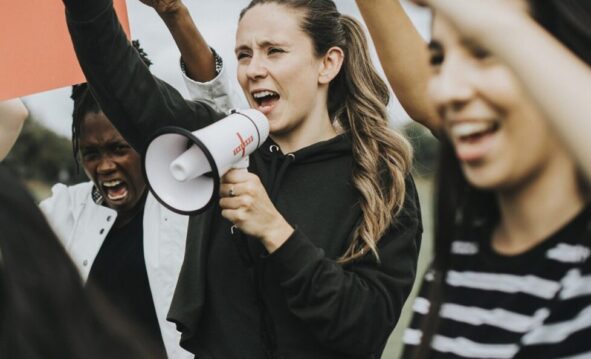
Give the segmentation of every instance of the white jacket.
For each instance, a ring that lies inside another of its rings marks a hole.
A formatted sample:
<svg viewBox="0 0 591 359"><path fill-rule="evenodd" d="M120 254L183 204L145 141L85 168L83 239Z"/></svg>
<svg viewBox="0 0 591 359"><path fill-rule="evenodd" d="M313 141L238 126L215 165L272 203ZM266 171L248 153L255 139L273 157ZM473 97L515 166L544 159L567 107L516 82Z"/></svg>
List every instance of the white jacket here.
<svg viewBox="0 0 591 359"><path fill-rule="evenodd" d="M173 323L167 322L166 318L173 296L184 255L188 222L188 217L179 215L170 211L158 203L150 193L145 204L143 222L143 244L146 269L156 312L168 358L173 359L193 358L192 355L179 346L180 334ZM91 197L92 181L68 187L62 184L56 184L52 189L53 195L42 202L40 206L52 227L62 241L64 246L78 268L84 281L86 281L93 263L117 216L116 210L96 204Z"/></svg>

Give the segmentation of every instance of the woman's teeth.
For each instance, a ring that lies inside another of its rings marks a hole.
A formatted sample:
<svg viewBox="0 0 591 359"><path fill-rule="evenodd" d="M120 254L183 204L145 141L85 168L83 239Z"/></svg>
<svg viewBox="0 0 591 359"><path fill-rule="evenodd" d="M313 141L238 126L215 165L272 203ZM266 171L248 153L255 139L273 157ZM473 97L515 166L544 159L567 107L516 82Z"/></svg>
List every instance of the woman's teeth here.
<svg viewBox="0 0 591 359"><path fill-rule="evenodd" d="M450 130L452 136L461 140L466 139L472 138L478 136L483 135L492 131L496 130L497 127L496 122L488 121L481 121L477 122L462 122L456 123L451 125Z"/></svg>
<svg viewBox="0 0 591 359"><path fill-rule="evenodd" d="M253 94L253 97L258 100L268 96L273 96L276 94L270 91L262 91Z"/></svg>
<svg viewBox="0 0 591 359"><path fill-rule="evenodd" d="M128 192L122 181L118 180L114 180L110 181L106 181L102 183L105 192L107 197L111 200L119 200L124 198L127 196Z"/></svg>
<svg viewBox="0 0 591 359"><path fill-rule="evenodd" d="M257 103L260 106L266 106L270 105L274 101L279 99L279 95L276 93L272 91L266 90L262 91L252 93L253 98Z"/></svg>
<svg viewBox="0 0 591 359"><path fill-rule="evenodd" d="M118 180L111 180L113 181L109 181L103 182L103 186L109 188L115 187L122 183Z"/></svg>
<svg viewBox="0 0 591 359"><path fill-rule="evenodd" d="M111 200L117 200L125 198L127 195L127 190L123 188L118 191L114 193L113 193L110 191L107 192L107 197Z"/></svg>

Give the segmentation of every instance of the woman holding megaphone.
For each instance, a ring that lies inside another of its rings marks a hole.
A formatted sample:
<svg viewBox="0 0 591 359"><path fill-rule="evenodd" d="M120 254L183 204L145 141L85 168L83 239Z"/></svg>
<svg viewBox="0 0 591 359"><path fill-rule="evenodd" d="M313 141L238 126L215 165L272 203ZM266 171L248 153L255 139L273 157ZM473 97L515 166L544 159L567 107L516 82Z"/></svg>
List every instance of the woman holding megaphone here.
<svg viewBox="0 0 591 359"><path fill-rule="evenodd" d="M251 157L249 172L231 170L222 178L219 203L190 219L185 260L169 315L183 334L181 344L201 358L379 358L413 284L422 227L416 190L409 173L411 149L401 136L388 128L385 107L388 100L388 89L371 64L363 32L356 20L340 14L331 0L295 1L253 1L241 14L237 35L238 79L251 106L265 114L269 120L270 137ZM108 0L65 0L69 27L82 68L104 111L130 144L143 153L154 131L169 124L191 130L203 127L222 117L203 103L186 101L172 88L151 75L130 47Z"/></svg>

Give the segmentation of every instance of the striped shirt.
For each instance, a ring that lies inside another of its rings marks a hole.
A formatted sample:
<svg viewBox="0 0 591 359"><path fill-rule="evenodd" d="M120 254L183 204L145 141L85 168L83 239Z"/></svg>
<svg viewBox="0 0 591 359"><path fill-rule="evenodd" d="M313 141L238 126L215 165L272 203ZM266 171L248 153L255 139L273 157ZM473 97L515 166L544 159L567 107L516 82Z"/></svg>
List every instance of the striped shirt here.
<svg viewBox="0 0 591 359"><path fill-rule="evenodd" d="M583 211L567 225L531 250L515 256L504 256L495 252L490 245L490 230L481 230L479 235L475 234L472 241L456 241L452 243L452 265L445 279L443 302L439 314L441 320L431 343L431 358L567 358L572 359L591 358L591 207ZM428 312L430 305L427 295L434 274L427 272L421 291L414 303L412 321L404 336L405 349L403 357L410 359L422 336L421 327L422 320Z"/></svg>

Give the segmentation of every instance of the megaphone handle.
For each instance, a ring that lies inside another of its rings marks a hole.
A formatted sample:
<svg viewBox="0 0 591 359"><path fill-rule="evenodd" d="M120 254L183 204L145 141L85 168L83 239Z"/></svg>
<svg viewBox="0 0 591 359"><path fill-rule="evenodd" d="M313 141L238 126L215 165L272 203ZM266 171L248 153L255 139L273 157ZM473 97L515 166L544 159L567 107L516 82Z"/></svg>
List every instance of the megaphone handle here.
<svg viewBox="0 0 591 359"><path fill-rule="evenodd" d="M232 168L237 169L248 169L249 165L249 156L245 156L244 158L237 162L232 165Z"/></svg>

